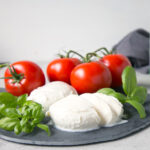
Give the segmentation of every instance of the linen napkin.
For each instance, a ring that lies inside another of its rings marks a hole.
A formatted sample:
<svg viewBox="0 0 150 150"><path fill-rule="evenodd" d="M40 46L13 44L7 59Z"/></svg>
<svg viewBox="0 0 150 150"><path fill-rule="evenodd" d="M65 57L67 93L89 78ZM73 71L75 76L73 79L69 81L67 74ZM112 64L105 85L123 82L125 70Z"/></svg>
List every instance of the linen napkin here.
<svg viewBox="0 0 150 150"><path fill-rule="evenodd" d="M150 37L150 33L147 31L143 29L138 29L136 30L131 32L127 35L119 42L113 48L113 50L117 53L119 53L124 55L128 57L131 62L133 67L138 71L142 73L150 73L150 49L149 45Z"/></svg>

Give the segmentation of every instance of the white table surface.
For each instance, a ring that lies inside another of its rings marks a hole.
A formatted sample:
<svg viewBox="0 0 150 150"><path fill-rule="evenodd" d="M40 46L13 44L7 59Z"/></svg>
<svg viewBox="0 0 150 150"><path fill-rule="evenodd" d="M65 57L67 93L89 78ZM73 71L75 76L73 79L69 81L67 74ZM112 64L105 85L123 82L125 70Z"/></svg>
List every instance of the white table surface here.
<svg viewBox="0 0 150 150"><path fill-rule="evenodd" d="M9 142L4 140L0 139L0 150L39 150L60 150L60 149L63 150L149 150L150 148L150 127L147 128L135 134L125 138L115 141L103 143L95 144L80 146L65 147L45 146L40 146L26 145ZM140 85L144 85L147 87L149 87L150 83L150 77L147 75L143 75L138 73L137 76L138 82ZM45 70L46 66L47 63L42 63L44 62L38 64ZM1 69L0 72L0 76L4 76L3 75L5 69ZM4 87L4 85L3 80L0 80L0 87ZM149 89L148 91L150 91Z"/></svg>

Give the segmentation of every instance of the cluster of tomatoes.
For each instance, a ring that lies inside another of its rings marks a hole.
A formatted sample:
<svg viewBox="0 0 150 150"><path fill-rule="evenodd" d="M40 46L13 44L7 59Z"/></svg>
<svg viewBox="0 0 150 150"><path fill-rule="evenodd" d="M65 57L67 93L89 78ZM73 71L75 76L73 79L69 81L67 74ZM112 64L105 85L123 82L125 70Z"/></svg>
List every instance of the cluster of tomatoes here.
<svg viewBox="0 0 150 150"><path fill-rule="evenodd" d="M49 63L47 67L47 74L49 81L62 81L72 85L76 89L79 94L84 93L92 93L102 88L111 87L118 87L122 85L121 76L122 72L126 66L131 66L130 62L126 56L119 54L113 54L109 52L106 48L101 48L91 53L87 53L85 57L75 51L71 51L67 52L66 56L61 55L60 54L61 58L56 59ZM30 93L34 89L45 84L45 77L43 72L39 66L34 63L30 61L20 61L15 63L14 63L7 68L5 74L5 86L6 90L14 95L20 95L26 93ZM70 57L70 53L77 55L82 59L78 59L77 57ZM105 56L101 57L97 54L100 50ZM99 59L93 61L93 57L98 57Z"/></svg>

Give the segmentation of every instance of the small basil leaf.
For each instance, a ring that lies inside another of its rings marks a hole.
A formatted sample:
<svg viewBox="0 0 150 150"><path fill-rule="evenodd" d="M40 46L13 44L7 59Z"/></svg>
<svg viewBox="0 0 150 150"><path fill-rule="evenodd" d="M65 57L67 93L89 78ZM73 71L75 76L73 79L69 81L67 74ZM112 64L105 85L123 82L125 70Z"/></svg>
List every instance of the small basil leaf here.
<svg viewBox="0 0 150 150"><path fill-rule="evenodd" d="M15 125L17 126L14 127L14 131L17 135L21 133L21 127L19 123Z"/></svg>
<svg viewBox="0 0 150 150"><path fill-rule="evenodd" d="M6 108L5 104L0 104L0 118L4 117L5 116L1 113L5 110L3 109L7 109Z"/></svg>
<svg viewBox="0 0 150 150"><path fill-rule="evenodd" d="M110 95L108 94L116 91L110 88L103 88L99 90L98 89L97 93L102 93L108 95Z"/></svg>
<svg viewBox="0 0 150 150"><path fill-rule="evenodd" d="M50 136L50 130L48 126L44 124L37 124L37 127L42 129L48 133L48 136Z"/></svg>
<svg viewBox="0 0 150 150"><path fill-rule="evenodd" d="M136 74L134 69L130 66L126 67L123 71L122 76L122 83L123 89L126 95L127 94L129 96L130 96L134 89L135 87L136 89L137 83Z"/></svg>
<svg viewBox="0 0 150 150"><path fill-rule="evenodd" d="M34 126L32 126L29 122L25 124L26 125L22 127L22 131L26 133L29 133L33 131Z"/></svg>
<svg viewBox="0 0 150 150"><path fill-rule="evenodd" d="M15 126L17 126L15 125L19 123L19 119L15 118L3 117L5 118L0 119L0 128L5 129L3 130L13 131Z"/></svg>
<svg viewBox="0 0 150 150"><path fill-rule="evenodd" d="M41 116L41 113L44 113L42 112L42 107L39 108L39 107L36 108L35 109L33 109L33 111L32 111L32 116L33 116L33 118L39 118ZM37 109L38 108L38 109Z"/></svg>
<svg viewBox="0 0 150 150"><path fill-rule="evenodd" d="M4 104L0 104L0 114L6 107L6 105Z"/></svg>
<svg viewBox="0 0 150 150"><path fill-rule="evenodd" d="M43 119L44 119L45 115L46 114L42 111L38 117L40 123Z"/></svg>
<svg viewBox="0 0 150 150"><path fill-rule="evenodd" d="M142 104L144 104L145 101L147 96L147 89L143 87L139 86L135 88L131 94L131 98L137 101Z"/></svg>
<svg viewBox="0 0 150 150"><path fill-rule="evenodd" d="M0 95L0 104L4 104L8 107L17 107L17 97L12 95L12 94L5 92L1 92Z"/></svg>
<svg viewBox="0 0 150 150"><path fill-rule="evenodd" d="M40 122L39 119L36 118L32 120L34 121L30 122L32 123L30 124L34 126Z"/></svg>
<svg viewBox="0 0 150 150"><path fill-rule="evenodd" d="M42 119L43 121L44 115L44 114L42 110L42 105L32 101L29 101L25 103L25 106L28 106L28 109L26 110L30 110L30 114L31 113L30 115L33 117L31 118L35 118L39 120L39 123Z"/></svg>
<svg viewBox="0 0 150 150"><path fill-rule="evenodd" d="M126 99L126 96L118 92L114 92L116 91L110 88L104 88L102 89L101 89L96 92L101 93L111 96L112 96L116 98L122 103L124 103Z"/></svg>
<svg viewBox="0 0 150 150"><path fill-rule="evenodd" d="M121 93L117 92L111 92L113 93L109 93L109 95L114 97L118 99L121 103L125 103L126 99L126 96Z"/></svg>
<svg viewBox="0 0 150 150"><path fill-rule="evenodd" d="M19 106L23 106L24 102L25 103L27 99L27 96L29 95L25 94L23 95L22 95L17 98L17 102Z"/></svg>
<svg viewBox="0 0 150 150"><path fill-rule="evenodd" d="M144 108L143 105L142 106L139 102L131 100L127 100L126 103L128 103L135 108L138 112L140 116L140 118L145 118L146 117L146 113Z"/></svg>
<svg viewBox="0 0 150 150"><path fill-rule="evenodd" d="M20 125L23 126L28 122L29 118L25 117L23 117L20 122Z"/></svg>
<svg viewBox="0 0 150 150"><path fill-rule="evenodd" d="M33 107L37 104L39 104L31 100L29 100L27 101L22 105L24 106L28 106Z"/></svg>
<svg viewBox="0 0 150 150"><path fill-rule="evenodd" d="M17 110L21 112L20 113L24 116L31 116L31 109L28 107L30 106L26 106L26 105L22 107Z"/></svg>
<svg viewBox="0 0 150 150"><path fill-rule="evenodd" d="M30 109L26 109L26 111L24 111L23 116L30 116L31 114L31 110Z"/></svg>
<svg viewBox="0 0 150 150"><path fill-rule="evenodd" d="M4 116L11 118L16 118L20 117L20 116L17 111L16 108L7 108L3 110L2 113Z"/></svg>

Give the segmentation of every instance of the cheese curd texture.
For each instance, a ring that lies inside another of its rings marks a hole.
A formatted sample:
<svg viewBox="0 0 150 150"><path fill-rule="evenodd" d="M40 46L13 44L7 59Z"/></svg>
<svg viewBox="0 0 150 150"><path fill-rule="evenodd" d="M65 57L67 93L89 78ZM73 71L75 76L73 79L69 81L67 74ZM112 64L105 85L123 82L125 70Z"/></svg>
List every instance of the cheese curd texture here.
<svg viewBox="0 0 150 150"><path fill-rule="evenodd" d="M65 97L71 94L77 94L76 90L73 87L66 83L61 81L53 81L55 82L51 82L47 84L32 91L28 98L28 100L32 100L36 102L41 104L43 107L43 111L46 113L51 105L56 102Z"/></svg>
<svg viewBox="0 0 150 150"><path fill-rule="evenodd" d="M123 106L117 99L112 96L110 96L100 93L90 94L92 93L86 93L79 96L77 95L70 95L53 104L49 109L49 113L56 127L62 130L75 132L76 131L86 131L90 130L95 129L101 126L105 126L114 124L120 120L123 113Z"/></svg>

